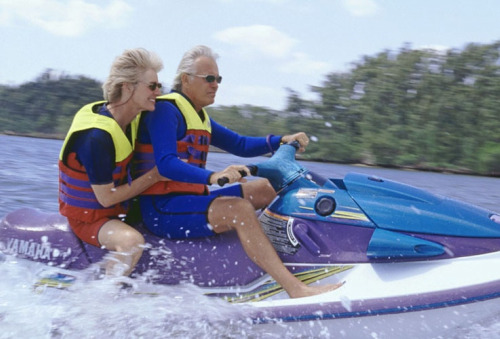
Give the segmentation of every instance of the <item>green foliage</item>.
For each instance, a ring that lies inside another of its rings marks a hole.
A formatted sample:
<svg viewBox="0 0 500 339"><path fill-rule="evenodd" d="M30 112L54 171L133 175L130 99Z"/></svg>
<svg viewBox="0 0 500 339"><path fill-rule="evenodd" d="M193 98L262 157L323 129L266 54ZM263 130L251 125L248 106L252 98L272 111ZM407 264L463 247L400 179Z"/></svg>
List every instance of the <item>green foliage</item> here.
<svg viewBox="0 0 500 339"><path fill-rule="evenodd" d="M64 75L55 75L51 70L47 70L35 81L23 84L17 87L7 86L0 86L0 115L1 131L6 132L45 136L64 137L71 123L73 117L80 107L91 101L102 100L101 83L85 77L72 77Z"/></svg>
<svg viewBox="0 0 500 339"><path fill-rule="evenodd" d="M316 101L305 100L294 90L288 89L287 108L284 112L249 105L209 107L209 114L220 123L241 134L252 136L292 134L301 131L308 133L312 140L304 157L308 159L334 162L355 163L389 166L404 166L429 169L436 168L492 175L500 175L500 41L489 45L470 44L461 50L450 50L445 53L431 50L412 50L407 44L397 52L384 51L372 56L364 56L349 72L327 74L321 86L315 86L310 89L320 98ZM50 69L34 81L17 87L0 86L0 125L4 131L64 136L76 111L84 104L102 98L100 83L84 77L54 76Z"/></svg>
<svg viewBox="0 0 500 339"><path fill-rule="evenodd" d="M500 104L500 41L490 45L469 44L462 51L452 50L445 54L430 50L414 50L404 47L397 54L386 50L375 56L366 56L348 73L343 74L335 73L327 75L322 87L313 88L321 97L316 112L335 121L336 131L347 143L356 142L361 149L354 152L358 157L355 161L391 166L408 166L426 168L443 168L487 174L499 173L496 163L500 134L499 108ZM343 161L345 156L332 148L328 161Z"/></svg>
<svg viewBox="0 0 500 339"><path fill-rule="evenodd" d="M492 175L500 175L500 144L496 143L488 142L481 148L478 157L478 170L480 173Z"/></svg>

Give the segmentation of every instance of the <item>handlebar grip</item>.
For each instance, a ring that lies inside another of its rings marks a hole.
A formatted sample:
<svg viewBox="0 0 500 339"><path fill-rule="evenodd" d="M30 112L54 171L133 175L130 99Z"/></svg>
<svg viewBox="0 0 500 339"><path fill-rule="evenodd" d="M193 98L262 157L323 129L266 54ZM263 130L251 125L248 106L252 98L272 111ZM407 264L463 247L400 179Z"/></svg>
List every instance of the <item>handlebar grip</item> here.
<svg viewBox="0 0 500 339"><path fill-rule="evenodd" d="M222 177L217 180L217 184L222 187L223 186L228 183L229 183L229 179L226 177Z"/></svg>
<svg viewBox="0 0 500 339"><path fill-rule="evenodd" d="M258 171L258 167L255 165L247 165L247 167L250 171L251 175L255 176L256 175Z"/></svg>
<svg viewBox="0 0 500 339"><path fill-rule="evenodd" d="M217 180L217 184L222 187L223 186L228 183L229 183L229 179L226 177L222 177ZM247 173L245 171L241 170L239 170L241 177L243 177L247 176Z"/></svg>
<svg viewBox="0 0 500 339"><path fill-rule="evenodd" d="M296 140L293 141L287 144L293 146L297 151L300 147L300 143Z"/></svg>

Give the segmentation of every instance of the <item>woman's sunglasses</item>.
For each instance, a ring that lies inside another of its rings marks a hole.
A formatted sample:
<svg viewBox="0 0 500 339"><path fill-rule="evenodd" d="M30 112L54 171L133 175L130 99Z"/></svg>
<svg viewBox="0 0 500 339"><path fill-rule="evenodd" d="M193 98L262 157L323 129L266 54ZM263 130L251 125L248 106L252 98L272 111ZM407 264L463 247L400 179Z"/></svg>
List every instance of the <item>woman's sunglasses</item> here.
<svg viewBox="0 0 500 339"><path fill-rule="evenodd" d="M153 82L151 83L141 82L144 83L151 91L155 91L157 88L160 89L162 88L162 84L160 83Z"/></svg>

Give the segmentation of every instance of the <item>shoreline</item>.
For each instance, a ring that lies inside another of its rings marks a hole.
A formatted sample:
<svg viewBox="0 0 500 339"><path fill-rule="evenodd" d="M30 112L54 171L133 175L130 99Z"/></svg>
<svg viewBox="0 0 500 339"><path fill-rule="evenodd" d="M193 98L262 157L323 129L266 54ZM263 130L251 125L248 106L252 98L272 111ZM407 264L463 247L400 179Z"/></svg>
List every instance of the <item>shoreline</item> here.
<svg viewBox="0 0 500 339"><path fill-rule="evenodd" d="M64 140L65 136L66 135L56 134L36 133L22 133L10 131L2 131L1 133L0 131L0 135L14 136L23 137L36 138L45 139L60 140Z"/></svg>
<svg viewBox="0 0 500 339"><path fill-rule="evenodd" d="M329 163L334 164L355 166L364 167L382 168L402 170L410 170L422 172L429 172L446 174L465 175L483 177L487 177L500 178L500 173L481 174L463 169L452 169L440 167L408 166L382 165L363 163L347 163L327 161L323 159L313 158L307 158L299 155L296 157L300 160L321 163ZM58 140L64 140L65 135L55 134L33 133L21 133L10 131L1 131L0 135L34 138ZM227 152L215 147L210 146L210 152L225 153Z"/></svg>

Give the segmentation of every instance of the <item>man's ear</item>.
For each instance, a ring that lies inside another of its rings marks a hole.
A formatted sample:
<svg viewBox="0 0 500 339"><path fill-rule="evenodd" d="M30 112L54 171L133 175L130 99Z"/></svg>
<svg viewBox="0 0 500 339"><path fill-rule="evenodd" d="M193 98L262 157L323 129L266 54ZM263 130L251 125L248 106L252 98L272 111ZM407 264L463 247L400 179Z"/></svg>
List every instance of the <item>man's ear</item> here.
<svg viewBox="0 0 500 339"><path fill-rule="evenodd" d="M183 85L188 83L189 75L187 73L183 73L181 76L181 82Z"/></svg>

